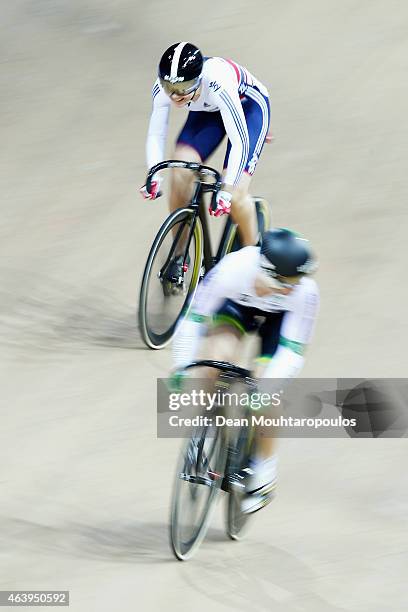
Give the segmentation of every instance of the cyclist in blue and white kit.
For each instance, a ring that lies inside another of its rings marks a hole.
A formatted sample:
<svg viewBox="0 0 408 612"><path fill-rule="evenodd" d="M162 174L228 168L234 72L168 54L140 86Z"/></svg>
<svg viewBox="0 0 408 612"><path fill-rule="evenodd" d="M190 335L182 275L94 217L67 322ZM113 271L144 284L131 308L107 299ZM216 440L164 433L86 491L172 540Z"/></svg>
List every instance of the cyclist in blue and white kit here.
<svg viewBox="0 0 408 612"><path fill-rule="evenodd" d="M262 234L262 247L250 246L225 256L204 279L197 292L189 317L182 325L173 345L174 364L177 372L197 358L202 338L210 335L210 355L199 356L234 363L239 352L241 339L247 332L257 332L261 342L256 377L260 379L260 390L264 379L280 379L289 379L297 376L304 364L304 352L311 339L319 305L319 291L316 283L309 275L315 270L316 266L308 241L287 229L273 229ZM276 483L276 473L277 463L273 439L268 432L258 427L254 452L249 465L242 475L244 479L247 494L243 501L243 512L254 512L269 502Z"/></svg>
<svg viewBox="0 0 408 612"><path fill-rule="evenodd" d="M177 139L174 157L181 160L202 163L214 152L227 134L228 141L224 164L224 183L217 196L217 208L209 213L218 216L231 212L234 220L238 224L243 246L256 244L256 219L254 206L249 194L250 183L265 141L269 139L270 111L267 89L243 67L232 61L219 57L203 57L199 49L186 41L170 46L163 55L159 65L159 76L153 87L153 109L149 126L146 147L147 164L149 168L163 159L171 104L177 107L186 107L189 112L186 122ZM192 179L191 174L179 169L173 169L170 202L171 211L184 206L190 196ZM155 199L160 194L160 177L156 176L149 194L145 186L140 190L146 199Z"/></svg>

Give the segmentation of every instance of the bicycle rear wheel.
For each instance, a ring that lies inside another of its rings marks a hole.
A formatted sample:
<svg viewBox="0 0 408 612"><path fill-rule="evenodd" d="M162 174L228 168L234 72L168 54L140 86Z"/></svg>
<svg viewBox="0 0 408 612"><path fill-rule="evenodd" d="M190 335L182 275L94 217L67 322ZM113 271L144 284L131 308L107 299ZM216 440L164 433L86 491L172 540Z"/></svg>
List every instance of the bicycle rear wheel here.
<svg viewBox="0 0 408 612"><path fill-rule="evenodd" d="M258 232L261 234L271 228L272 218L271 211L271 207L268 201L263 198L258 197L254 197L258 226Z"/></svg>
<svg viewBox="0 0 408 612"><path fill-rule="evenodd" d="M178 322L187 315L199 281L203 254L203 236L201 222L191 209L178 209L167 218L160 229L151 248L145 267L140 292L138 317L141 336L147 346L154 349L160 349L170 342L175 332ZM189 268L183 273L182 282L176 284L169 281L166 275L172 260L175 256L182 254ZM193 225L193 231L188 245L187 241Z"/></svg>
<svg viewBox="0 0 408 612"><path fill-rule="evenodd" d="M257 228L258 234L262 235L264 231L267 231L271 226L271 208L267 200L259 197L254 197L253 200L255 204L257 223ZM235 224L228 237L228 244L225 249L225 253L236 251L242 247L239 234L238 228Z"/></svg>
<svg viewBox="0 0 408 612"><path fill-rule="evenodd" d="M170 543L175 556L180 560L187 560L195 553L206 534L216 499L220 490L224 474L226 458L226 449L222 429L215 427L203 427L185 444L180 454L173 491L171 508L170 529Z"/></svg>

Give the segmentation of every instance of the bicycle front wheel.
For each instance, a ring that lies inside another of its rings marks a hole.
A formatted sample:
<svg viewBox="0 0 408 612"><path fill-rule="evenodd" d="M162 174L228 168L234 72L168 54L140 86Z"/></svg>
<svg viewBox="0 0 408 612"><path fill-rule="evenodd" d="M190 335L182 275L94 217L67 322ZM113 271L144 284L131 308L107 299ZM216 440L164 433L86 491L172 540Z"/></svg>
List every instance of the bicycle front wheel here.
<svg viewBox="0 0 408 612"><path fill-rule="evenodd" d="M188 560L198 548L206 534L213 509L224 477L226 458L226 447L222 430L216 427L203 427L185 444L181 452L176 472L171 509L170 528L170 543L175 556L180 560Z"/></svg>
<svg viewBox="0 0 408 612"><path fill-rule="evenodd" d="M178 209L168 217L160 229L151 248L145 267L140 291L139 306L139 327L142 339L149 348L160 349L170 342L175 332L177 324L187 315L199 281L203 255L203 236L201 222L191 209ZM179 283L171 282L168 277L168 272L173 259L177 256L183 256L186 266Z"/></svg>

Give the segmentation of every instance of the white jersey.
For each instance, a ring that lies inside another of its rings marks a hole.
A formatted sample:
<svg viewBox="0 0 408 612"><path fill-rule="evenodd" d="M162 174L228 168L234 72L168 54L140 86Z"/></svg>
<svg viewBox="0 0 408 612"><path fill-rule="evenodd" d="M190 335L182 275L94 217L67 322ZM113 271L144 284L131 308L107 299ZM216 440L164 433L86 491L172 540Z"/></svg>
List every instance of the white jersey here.
<svg viewBox="0 0 408 612"><path fill-rule="evenodd" d="M227 135L232 145L225 179L225 183L231 185L237 184L248 161L249 147L249 136L241 101L243 97L253 98L265 107L265 113L267 113L266 103L263 96L268 97L268 92L264 85L254 78L246 69L232 61L217 57L205 58L203 69L200 94L198 99L189 103L186 108L190 111L220 112L222 117ZM161 86L158 78L153 87L153 110L149 126L146 147L147 164L149 168L163 160L171 101Z"/></svg>
<svg viewBox="0 0 408 612"><path fill-rule="evenodd" d="M280 335L284 340L284 346L279 346L271 367L265 377L285 378L297 375L303 363L303 357L291 348L308 344L312 336L319 305L319 293L316 281L305 275L288 295L273 294L262 297L257 296L255 289L255 280L260 271L260 247L250 246L225 256L205 278L200 285L192 306L190 320L183 324L174 344L174 355L176 367L182 367L193 360L198 347L198 338L202 335L203 321L215 314L227 298L243 306L257 308L261 313L285 312L280 329Z"/></svg>

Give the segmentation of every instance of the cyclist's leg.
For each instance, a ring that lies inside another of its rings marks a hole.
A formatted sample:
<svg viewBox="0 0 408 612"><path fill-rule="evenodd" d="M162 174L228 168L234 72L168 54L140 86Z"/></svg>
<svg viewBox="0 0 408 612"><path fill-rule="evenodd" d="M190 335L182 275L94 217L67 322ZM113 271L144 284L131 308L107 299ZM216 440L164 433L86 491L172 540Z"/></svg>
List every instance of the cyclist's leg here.
<svg viewBox="0 0 408 612"><path fill-rule="evenodd" d="M214 317L202 347L200 357L220 361L226 361L232 363L236 363L241 340L248 330L249 320L245 307L241 307L230 300L226 300ZM207 376L213 379L217 377L218 373L215 369L208 368L207 372Z"/></svg>
<svg viewBox="0 0 408 612"><path fill-rule="evenodd" d="M185 169L173 168L171 171L171 185L169 201L169 209L171 214L177 209L185 206L189 200L192 194L192 187L194 176L192 172ZM183 254L188 238L188 226L183 231L178 241L175 256L169 271L169 278L178 278L182 276ZM202 163L200 155L193 147L181 143L176 145L174 153L174 159L191 162ZM176 236L179 228L175 226L172 231L174 239ZM188 259L187 264L190 264Z"/></svg>
<svg viewBox="0 0 408 612"><path fill-rule="evenodd" d="M272 359L279 345L280 333L284 312L278 313L269 313L265 321L259 330L259 334L261 339L261 354L257 361L257 365L255 371L255 377L259 379L263 378L266 368ZM266 460L273 455L276 449L276 439L275 432L269 427L265 428L260 426L256 430L256 454L257 458Z"/></svg>
<svg viewBox="0 0 408 612"><path fill-rule="evenodd" d="M174 155L175 159L200 163L203 163L219 145L225 135L225 130L222 121L220 113L210 113L198 111L199 112L190 112L186 121L177 139ZM171 211L186 205L192 194L192 188L194 176L190 171L182 169L176 168L172 170L170 205Z"/></svg>
<svg viewBox="0 0 408 612"><path fill-rule="evenodd" d="M200 349L197 355L198 360L224 361L234 363L237 355L243 334L233 325L226 323L222 323L215 326L211 326L207 332L206 336L202 339ZM206 368L200 367L196 374L192 369L192 377L199 376L200 380L200 391L211 394L214 392L214 386L219 375L219 371L214 368Z"/></svg>
<svg viewBox="0 0 408 612"><path fill-rule="evenodd" d="M185 206L192 194L192 186L194 177L193 173L187 170L178 168L173 168L171 171L171 187L169 203L170 212ZM192 147L182 143L177 143L174 152L174 159L191 162L202 163L201 155Z"/></svg>
<svg viewBox="0 0 408 612"><path fill-rule="evenodd" d="M246 513L253 512L261 508L271 501L276 486L277 476L276 431L268 427L256 426L254 440L250 455L249 464L251 471L246 487L247 495L242 501L241 510ZM276 352L279 342L283 313L269 313L259 330L262 345L261 350L261 356L258 360L258 366L255 373L257 378L261 378L265 368Z"/></svg>
<svg viewBox="0 0 408 612"><path fill-rule="evenodd" d="M236 363L241 341L246 332L250 332L258 327L254 317L254 309L239 305L227 299L214 318L214 325L208 337L210 348L208 353L201 356L203 358L208 358ZM272 497L272 493L276 483L276 456L268 448L261 451L269 455L260 458L255 454L251 453L250 462L247 467L239 471L239 477L245 485L247 494L241 499L241 510L246 513L252 512L259 509L268 503ZM217 373L210 368L207 375L208 379L208 390L210 390ZM255 433L255 438L260 437L261 433L258 429ZM257 443L255 439L254 451L257 452Z"/></svg>
<svg viewBox="0 0 408 612"><path fill-rule="evenodd" d="M222 140L225 134L221 118L219 113L190 112L186 121L177 139L174 154L175 159L192 162L201 163L212 153ZM171 176L171 186L169 204L170 212L185 206L191 198L194 179L193 173L185 169L173 168ZM175 257L169 270L170 278L178 278L182 276L183 252L188 236L187 227L178 241ZM173 229L173 236L177 234L177 228Z"/></svg>
<svg viewBox="0 0 408 612"><path fill-rule="evenodd" d="M248 93L242 104L243 109L247 124L249 139L249 149L248 160L241 179L234 189L232 201L232 215L234 222L238 224L243 247L256 244L257 234L257 227L255 206L249 192L251 180L254 173L268 133L270 122L270 110L268 98L254 89L250 94ZM231 147L230 142L228 142L223 168L227 168Z"/></svg>
<svg viewBox="0 0 408 612"><path fill-rule="evenodd" d="M251 176L244 173L241 178L233 193L231 213L233 221L237 224L241 239L242 246L247 246L254 245L257 240L257 223L255 205L249 192Z"/></svg>

